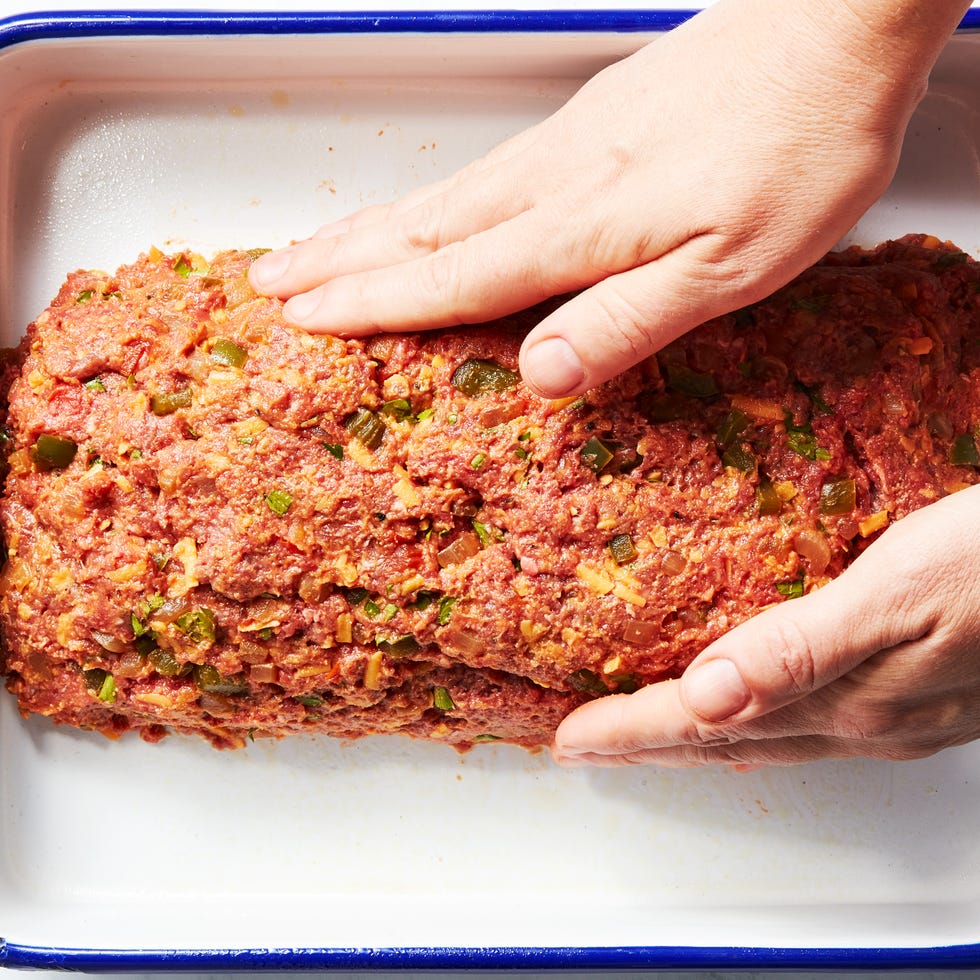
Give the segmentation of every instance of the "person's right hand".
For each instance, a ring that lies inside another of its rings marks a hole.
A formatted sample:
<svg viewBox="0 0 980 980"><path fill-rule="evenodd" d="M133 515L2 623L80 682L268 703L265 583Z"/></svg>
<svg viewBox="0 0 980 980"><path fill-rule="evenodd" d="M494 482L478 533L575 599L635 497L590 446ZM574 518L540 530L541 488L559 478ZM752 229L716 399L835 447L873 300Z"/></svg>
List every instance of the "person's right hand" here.
<svg viewBox="0 0 980 980"><path fill-rule="evenodd" d="M522 351L522 375L537 393L551 397L579 393L628 367L704 320L765 297L831 248L886 187L896 166L901 138L934 61L969 0L723 0L591 80L559 111L444 182L420 190L389 206L369 208L324 229L311 239L262 257L250 268L256 291L288 298L285 315L303 328L349 335L420 329L489 320L552 296L583 289L530 332Z"/></svg>
<svg viewBox="0 0 980 980"><path fill-rule="evenodd" d="M729 631L702 651L679 680L653 684L632 694L599 698L575 710L558 726L553 753L563 765L619 766L646 763L674 768L726 763L738 768L796 764L827 757L868 757L895 760L917 759L980 737L980 486L971 486L920 509L892 525L837 579L801 598L777 604Z"/></svg>

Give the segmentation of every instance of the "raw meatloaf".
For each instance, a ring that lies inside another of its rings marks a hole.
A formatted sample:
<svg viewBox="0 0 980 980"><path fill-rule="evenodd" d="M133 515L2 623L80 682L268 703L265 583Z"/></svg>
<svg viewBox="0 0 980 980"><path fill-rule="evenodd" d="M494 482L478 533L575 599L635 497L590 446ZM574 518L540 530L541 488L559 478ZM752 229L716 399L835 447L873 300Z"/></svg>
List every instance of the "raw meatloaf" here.
<svg viewBox="0 0 980 980"><path fill-rule="evenodd" d="M132 728L152 742L168 732L197 733L219 747L241 746L248 738L315 732L348 738L397 732L465 747L482 740L546 745L562 717L585 700L677 676L706 644L767 605L794 599L836 576L887 526L922 505L978 481L980 404L980 265L934 237L912 236L874 250L834 253L767 301L710 322L616 380L574 400L542 401L522 384L515 369L521 336L540 310L481 327L354 341L307 335L284 324L279 301L254 296L245 279L252 252L166 256L155 250L115 273L75 272L31 327L10 369L7 471L2 517L8 552L0 604L7 685L22 709L114 737Z"/></svg>

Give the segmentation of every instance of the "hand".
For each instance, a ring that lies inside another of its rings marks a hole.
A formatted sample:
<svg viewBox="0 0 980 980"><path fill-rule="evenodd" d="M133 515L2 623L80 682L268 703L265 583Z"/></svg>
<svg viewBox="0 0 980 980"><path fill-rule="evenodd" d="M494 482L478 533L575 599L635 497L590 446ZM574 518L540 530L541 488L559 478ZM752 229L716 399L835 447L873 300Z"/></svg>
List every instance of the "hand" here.
<svg viewBox="0 0 980 980"><path fill-rule="evenodd" d="M252 265L251 282L258 291L288 298L286 316L307 329L357 335L486 321L567 291L585 290L540 323L526 339L520 363L525 382L546 398L575 394L604 381L706 319L765 297L827 251L886 187L895 168L903 132L935 58L969 0L721 0L689 22L593 78L558 112L444 182L417 191L389 206L369 208L319 231L313 238L261 258Z"/></svg>
<svg viewBox="0 0 980 980"><path fill-rule="evenodd" d="M824 757L864 756L894 760L918 758L980 737L980 486L974 486L921 509L893 525L837 579L805 597L780 604L741 624L703 651L679 680L656 684L632 694L599 699L576 710L558 727L553 753L561 764L614 766L647 763L675 768L722 763L742 768L800 763Z"/></svg>

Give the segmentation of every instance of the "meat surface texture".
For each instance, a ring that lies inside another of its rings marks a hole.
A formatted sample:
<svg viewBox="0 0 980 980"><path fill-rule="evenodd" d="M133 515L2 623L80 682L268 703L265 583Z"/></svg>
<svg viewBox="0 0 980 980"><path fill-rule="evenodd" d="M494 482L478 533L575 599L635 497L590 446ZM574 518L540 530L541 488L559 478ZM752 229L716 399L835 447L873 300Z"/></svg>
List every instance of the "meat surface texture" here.
<svg viewBox="0 0 980 980"><path fill-rule="evenodd" d="M574 400L545 401L530 393L516 373L520 340L541 309L479 327L353 340L308 335L285 324L279 300L254 296L245 277L254 252L166 255L154 250L115 273L74 272L10 360L5 491L0 509L8 554L0 582L3 671L21 710L115 737L131 729L153 742L170 732L199 734L219 748L300 732L345 738L395 732L456 745L499 740L531 747L549 743L560 719L585 700L676 677L710 641L773 603L791 601L839 575L890 523L978 480L980 407L980 264L949 244L918 234L868 250L835 252L763 303L709 322L615 380Z"/></svg>

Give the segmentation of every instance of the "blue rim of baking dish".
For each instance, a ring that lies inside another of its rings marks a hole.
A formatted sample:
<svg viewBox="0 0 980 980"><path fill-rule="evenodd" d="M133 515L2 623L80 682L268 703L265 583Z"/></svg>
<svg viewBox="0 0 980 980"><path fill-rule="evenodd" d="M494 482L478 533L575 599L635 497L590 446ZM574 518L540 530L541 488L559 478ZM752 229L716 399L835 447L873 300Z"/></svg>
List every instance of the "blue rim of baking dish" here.
<svg viewBox="0 0 980 980"><path fill-rule="evenodd" d="M362 11L313 13L295 12L239 12L227 14L203 11L94 11L21 13L0 19L0 49L30 40L86 36L192 35L362 33L534 32L577 31L653 32L673 29L699 11L680 7L672 9L549 10L399 11ZM980 7L967 10L957 30L980 30Z"/></svg>
<svg viewBox="0 0 980 980"><path fill-rule="evenodd" d="M844 971L877 970L970 969L980 964L980 944L906 948L801 948L653 946L604 947L464 947L173 949L60 949L20 945L0 940L0 968L40 969L106 973L260 971L367 970L388 972L404 970L501 971L574 970L613 972L631 970L709 970L746 969Z"/></svg>
<svg viewBox="0 0 980 980"><path fill-rule="evenodd" d="M86 36L289 35L293 34L503 32L654 32L672 29L698 12L692 8L655 10L500 10L340 11L317 13L295 12L246 12L224 13L201 11L84 11L17 14L0 20L0 52L6 46L31 40Z"/></svg>
<svg viewBox="0 0 980 980"><path fill-rule="evenodd" d="M20 944L0 938L0 968L75 970L85 972L171 972L327 970L538 970L721 969L744 968L840 970L887 969L964 969L980 967L980 943L945 946L897 948L831 947L823 948L676 946L583 947L419 947L164 949L60 948ZM408 11L305 13L170 11L95 11L22 13L0 19L0 50L29 41L70 37L323 34L338 33L561 32L654 32L674 29L697 11L679 8L670 10ZM980 8L967 11L958 30L980 30Z"/></svg>

